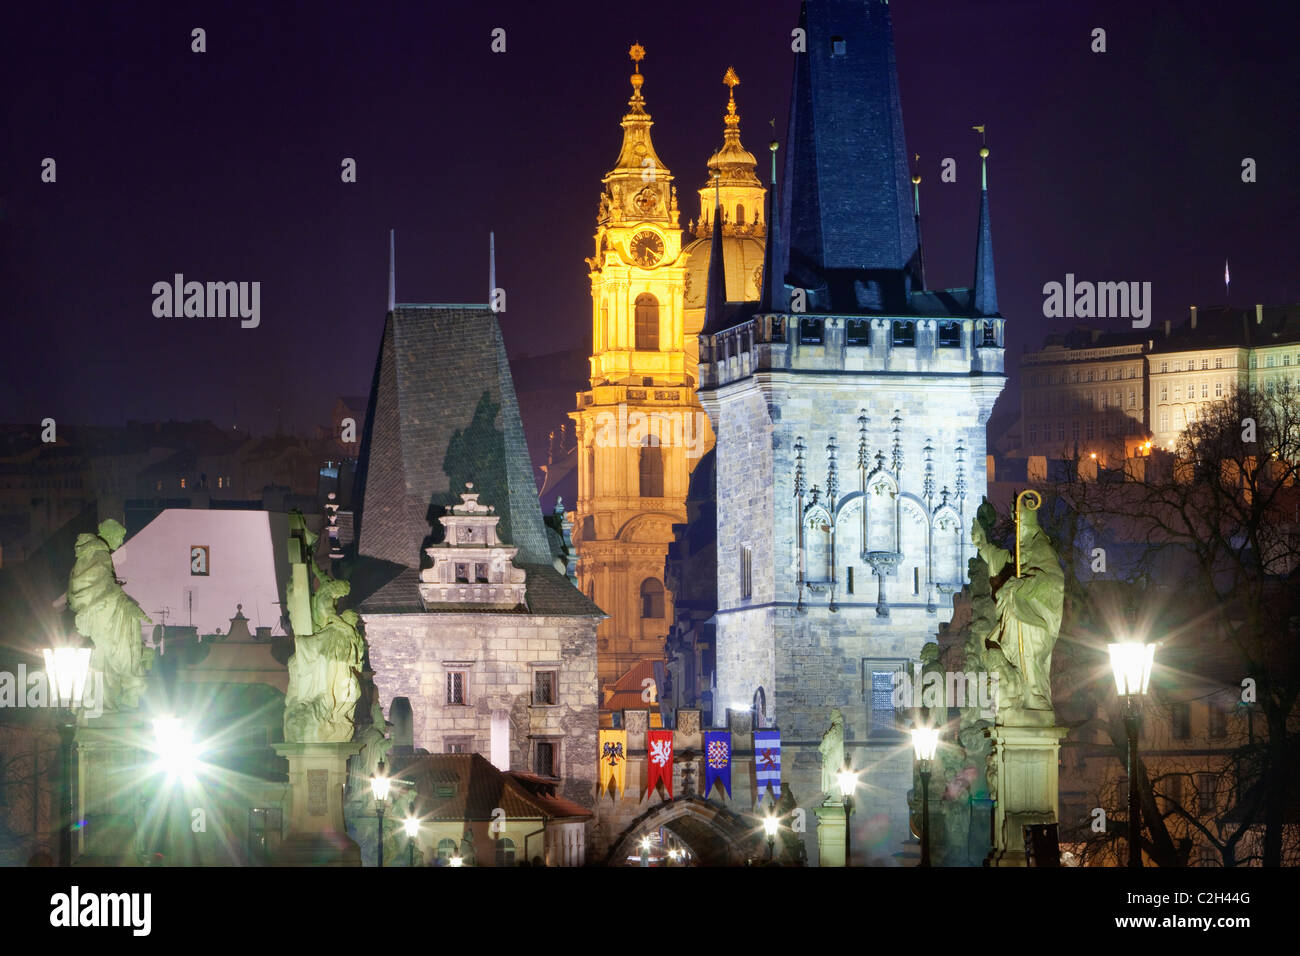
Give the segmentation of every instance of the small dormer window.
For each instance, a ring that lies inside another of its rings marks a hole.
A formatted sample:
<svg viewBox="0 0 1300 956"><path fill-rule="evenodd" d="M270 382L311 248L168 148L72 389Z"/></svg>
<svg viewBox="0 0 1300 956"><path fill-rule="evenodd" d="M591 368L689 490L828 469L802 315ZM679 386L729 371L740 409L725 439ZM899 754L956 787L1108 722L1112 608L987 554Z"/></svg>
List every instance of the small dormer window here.
<svg viewBox="0 0 1300 956"><path fill-rule="evenodd" d="M831 48L832 56L846 56L846 42L841 36L833 36L831 39Z"/></svg>

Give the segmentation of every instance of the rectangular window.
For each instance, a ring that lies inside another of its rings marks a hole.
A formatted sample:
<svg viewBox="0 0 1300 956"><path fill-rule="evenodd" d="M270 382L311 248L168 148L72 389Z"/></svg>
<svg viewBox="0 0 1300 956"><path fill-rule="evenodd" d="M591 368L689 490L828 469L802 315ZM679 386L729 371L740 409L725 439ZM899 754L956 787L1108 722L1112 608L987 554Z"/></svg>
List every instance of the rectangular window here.
<svg viewBox="0 0 1300 956"><path fill-rule="evenodd" d="M1223 393L1223 385L1222 381L1217 381L1215 384L1215 397L1222 397Z"/></svg>
<svg viewBox="0 0 1300 956"><path fill-rule="evenodd" d="M1209 708L1208 735L1212 738L1224 738L1227 733L1227 709L1221 702L1211 701Z"/></svg>
<svg viewBox="0 0 1300 956"><path fill-rule="evenodd" d="M1201 382L1201 390L1200 397L1203 399L1208 398L1208 382Z"/></svg>
<svg viewBox="0 0 1300 956"><path fill-rule="evenodd" d="M1159 415L1159 430L1166 433L1169 429L1169 415L1167 411L1161 411Z"/></svg>
<svg viewBox="0 0 1300 956"><path fill-rule="evenodd" d="M1168 372L1168 362L1163 360L1160 364L1160 372L1164 373Z"/></svg>
<svg viewBox="0 0 1300 956"><path fill-rule="evenodd" d="M1159 393L1159 401L1164 402L1168 401L1169 390L1167 385L1161 385Z"/></svg>
<svg viewBox="0 0 1300 956"><path fill-rule="evenodd" d="M556 695L558 680L558 673L553 670L539 670L534 672L534 682L533 705L553 705L557 703Z"/></svg>
<svg viewBox="0 0 1300 956"><path fill-rule="evenodd" d="M752 597L752 550L747 547L742 547L741 552L741 597L746 599Z"/></svg>
<svg viewBox="0 0 1300 956"><path fill-rule="evenodd" d="M1181 385L1175 385L1173 389L1173 397L1175 401L1181 400L1182 396L1182 390Z"/></svg>
<svg viewBox="0 0 1300 956"><path fill-rule="evenodd" d="M913 595L919 595L920 590L919 567L914 566L913 571Z"/></svg>
<svg viewBox="0 0 1300 956"><path fill-rule="evenodd" d="M1136 394L1134 390L1130 389L1128 393L1128 408L1133 409L1137 406L1135 404L1136 400Z"/></svg>
<svg viewBox="0 0 1300 956"><path fill-rule="evenodd" d="M1198 812L1204 814L1213 812L1216 808L1216 782L1213 774L1197 774Z"/></svg>
<svg viewBox="0 0 1300 956"><path fill-rule="evenodd" d="M849 594L854 594L854 568L850 565L846 570L846 575L847 579L846 586L846 592Z"/></svg>
<svg viewBox="0 0 1300 956"><path fill-rule="evenodd" d="M1200 369L1204 370L1208 369L1208 358L1202 358L1200 361Z"/></svg>
<svg viewBox="0 0 1300 956"><path fill-rule="evenodd" d="M1216 357L1215 362L1215 369L1223 369L1223 357Z"/></svg>
<svg viewBox="0 0 1300 956"><path fill-rule="evenodd" d="M445 752L449 754L459 754L472 752L473 739L470 737L447 737L444 742L445 748Z"/></svg>
<svg viewBox="0 0 1300 956"><path fill-rule="evenodd" d="M1271 368L1275 367L1275 356L1269 355L1267 358L1266 367ZM182 487L184 487L184 479L182 479Z"/></svg>
<svg viewBox="0 0 1300 956"><path fill-rule="evenodd" d="M463 705L467 703L465 692L466 672L462 671L449 671L446 676L447 680L447 705Z"/></svg>
<svg viewBox="0 0 1300 956"><path fill-rule="evenodd" d="M1181 807L1183 798L1183 776L1179 774L1172 774L1164 783L1164 790L1167 795L1166 802L1167 806Z"/></svg>
<svg viewBox="0 0 1300 956"><path fill-rule="evenodd" d="M867 736L878 737L892 737L898 735L898 716L894 707L894 691L897 681L907 680L906 663L900 660L869 660L863 660L863 691L869 723Z"/></svg>
<svg viewBox="0 0 1300 956"><path fill-rule="evenodd" d="M1028 443L1032 446L1037 444L1037 426L1030 424L1028 431Z"/></svg>
<svg viewBox="0 0 1300 956"><path fill-rule="evenodd" d="M1173 705L1172 715L1173 737L1177 740L1188 740L1191 734L1190 702L1178 702Z"/></svg>
<svg viewBox="0 0 1300 956"><path fill-rule="evenodd" d="M1072 422L1072 437L1076 442L1080 437L1080 423L1077 419Z"/></svg>
<svg viewBox="0 0 1300 956"><path fill-rule="evenodd" d="M534 755L534 774L545 777L555 777L557 763L556 756L557 744L553 741L536 741Z"/></svg>
<svg viewBox="0 0 1300 956"><path fill-rule="evenodd" d="M1058 421L1057 426L1057 441L1064 441L1065 437L1065 423L1062 421Z"/></svg>
<svg viewBox="0 0 1300 956"><path fill-rule="evenodd" d="M1085 434L1087 439L1091 439L1094 438L1095 427L1093 419L1088 419L1086 423Z"/></svg>

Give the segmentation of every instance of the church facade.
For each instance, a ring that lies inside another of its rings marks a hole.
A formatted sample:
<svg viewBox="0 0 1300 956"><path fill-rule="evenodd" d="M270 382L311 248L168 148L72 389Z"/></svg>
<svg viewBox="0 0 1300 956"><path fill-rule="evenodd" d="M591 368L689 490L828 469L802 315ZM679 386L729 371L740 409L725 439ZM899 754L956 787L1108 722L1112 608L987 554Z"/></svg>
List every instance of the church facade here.
<svg viewBox="0 0 1300 956"><path fill-rule="evenodd" d="M698 335L702 326L713 231L723 236L729 293L739 300L757 300L766 230L763 206L766 191L755 172L756 160L741 144L734 88L740 80L728 69L725 81L732 91L724 121L723 145L708 159L708 183L700 189L700 215L683 234L673 175L654 150L640 69L643 48L631 48L635 69L618 161L603 179L595 229L595 255L587 259L592 295L592 347L589 389L578 393L573 418L577 447L578 495L573 518L579 588L609 615L599 630L599 677L607 687L642 661L660 658L674 615L674 593L665 587L664 562L675 525L687 521L686 501L690 474L713 446L712 428L695 395L698 378ZM714 221L715 192L724 212Z"/></svg>
<svg viewBox="0 0 1300 956"><path fill-rule="evenodd" d="M836 707L845 715L845 758L861 781L851 827L854 862L886 864L897 859L909 832L908 794L914 782L907 712L895 709L893 687L952 612L952 595L965 583L970 523L985 491L985 425L1003 385L1003 321L996 302L986 186L981 195L974 284L970 289L930 290L925 283L916 195L920 177L909 183L888 5L860 0L807 0L800 18L808 49L796 55L780 217L770 216L764 285L757 306L727 301L719 269L711 269L705 324L700 339L699 396L716 434L717 609L715 726L735 725L734 715L782 730L784 775L802 808L841 798L823 791L817 747ZM816 840L809 826L809 855L816 860Z"/></svg>

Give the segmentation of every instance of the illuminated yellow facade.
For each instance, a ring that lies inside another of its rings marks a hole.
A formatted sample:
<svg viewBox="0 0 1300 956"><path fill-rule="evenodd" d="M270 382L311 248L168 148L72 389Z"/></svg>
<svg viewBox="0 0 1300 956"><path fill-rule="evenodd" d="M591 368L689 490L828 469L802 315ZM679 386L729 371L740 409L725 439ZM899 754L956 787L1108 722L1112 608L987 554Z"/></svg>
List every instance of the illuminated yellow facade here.
<svg viewBox="0 0 1300 956"><path fill-rule="evenodd" d="M685 523L688 482L695 465L714 445L710 424L696 397L698 343L709 252L707 241L683 249L676 190L671 172L653 149L639 66L645 50L633 45L632 95L622 122L623 142L616 164L603 179L594 238L595 255L587 259L592 295L592 348L589 389L578 394L574 419L578 459L578 496L573 517L579 587L609 615L598 632L598 672L602 686L610 684L644 658L662 658L664 641L673 619L673 595L664 588L664 563L675 523ZM709 162L731 216L761 218L764 190L753 175L754 162L740 147L733 97L723 149ZM756 286L728 279L728 298L757 298ZM748 157L752 182L736 182L735 163ZM762 245L750 238L758 252L737 257L737 270L750 261L761 265ZM713 212L713 186L708 187L707 215L701 214L702 230ZM730 266L734 249L723 256Z"/></svg>

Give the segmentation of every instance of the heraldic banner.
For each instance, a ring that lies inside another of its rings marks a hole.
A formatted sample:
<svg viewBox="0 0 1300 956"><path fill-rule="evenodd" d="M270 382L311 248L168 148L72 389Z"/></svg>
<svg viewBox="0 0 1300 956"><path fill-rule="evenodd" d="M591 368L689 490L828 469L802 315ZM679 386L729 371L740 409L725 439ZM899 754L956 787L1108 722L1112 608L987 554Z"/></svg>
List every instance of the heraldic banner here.
<svg viewBox="0 0 1300 956"><path fill-rule="evenodd" d="M618 794L622 794L625 788L626 774L627 730L605 730L599 730L598 742L599 746L599 763L598 792L607 791L610 784L617 785Z"/></svg>
<svg viewBox="0 0 1300 956"><path fill-rule="evenodd" d="M771 785L774 800L779 800L781 795L781 753L780 734L778 730L755 730L754 735L755 765L758 801L762 800L766 786Z"/></svg>
<svg viewBox="0 0 1300 956"><path fill-rule="evenodd" d="M704 793L705 800L711 794L715 781L721 781L728 797L731 798L731 747L730 732L725 730L704 732L705 766L706 770Z"/></svg>
<svg viewBox="0 0 1300 956"><path fill-rule="evenodd" d="M663 779L668 800L673 798L673 730L649 730L647 734L647 746L649 765L647 780L647 793L654 792L657 780Z"/></svg>

